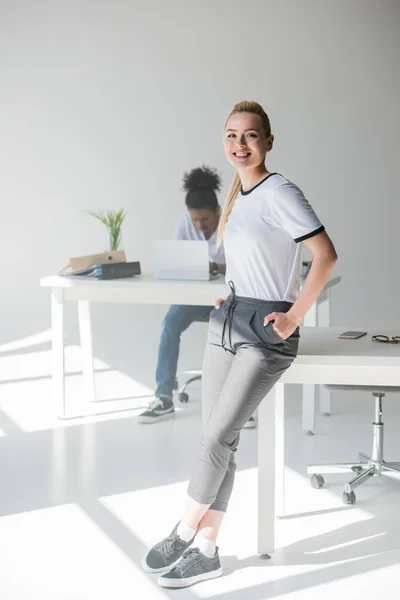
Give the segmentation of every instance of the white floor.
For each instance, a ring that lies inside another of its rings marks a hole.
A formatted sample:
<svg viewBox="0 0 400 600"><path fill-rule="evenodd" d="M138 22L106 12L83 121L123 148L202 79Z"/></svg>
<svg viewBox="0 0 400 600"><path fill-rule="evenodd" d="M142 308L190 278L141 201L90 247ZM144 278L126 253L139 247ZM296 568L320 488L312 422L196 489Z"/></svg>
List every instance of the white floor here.
<svg viewBox="0 0 400 600"><path fill-rule="evenodd" d="M0 462L1 482L0 505L0 597L5 600L150 599L173 597L190 600L202 598L261 600L283 596L290 600L371 599L381 595L387 600L397 599L400 570L400 480L395 477L373 478L357 490L357 504L348 508L341 503L341 495L346 476L329 476L325 490L313 490L306 475L306 462L356 460L359 449L369 453L373 404L369 395L334 397L332 417L319 417L317 435L308 438L300 430L301 415L298 394L294 392L287 409L287 469L289 517L278 521L278 550L270 561L261 560L256 553L256 430L244 430L239 451L236 486L219 541L224 577L183 590L169 591L157 587L155 579L141 571L140 560L148 547L170 531L179 516L200 436L199 387L193 391L191 402L178 411L175 419L151 426L139 425L134 417L147 402L151 389L99 360L97 364L98 404L85 408L78 370L78 349L67 348L69 420L57 421L52 407L49 352L46 346L41 351L0 354ZM386 459L400 460L400 398L393 396L385 401ZM75 417L91 410L92 417Z"/></svg>

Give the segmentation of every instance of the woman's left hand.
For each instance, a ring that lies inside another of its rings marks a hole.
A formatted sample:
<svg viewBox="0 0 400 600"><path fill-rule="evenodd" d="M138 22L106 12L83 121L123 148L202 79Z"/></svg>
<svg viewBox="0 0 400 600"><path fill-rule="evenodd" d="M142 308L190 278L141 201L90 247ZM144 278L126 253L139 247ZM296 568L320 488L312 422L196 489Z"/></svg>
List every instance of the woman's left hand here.
<svg viewBox="0 0 400 600"><path fill-rule="evenodd" d="M284 340L290 337L291 334L295 331L299 324L298 319L288 313L274 312L266 316L264 320L264 326L267 326L273 320L272 326L277 334Z"/></svg>

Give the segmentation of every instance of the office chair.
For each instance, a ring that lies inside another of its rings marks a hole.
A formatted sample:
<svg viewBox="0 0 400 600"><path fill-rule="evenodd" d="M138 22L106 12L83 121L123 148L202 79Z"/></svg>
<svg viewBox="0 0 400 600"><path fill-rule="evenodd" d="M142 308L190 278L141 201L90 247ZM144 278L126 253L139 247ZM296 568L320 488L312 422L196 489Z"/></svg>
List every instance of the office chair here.
<svg viewBox="0 0 400 600"><path fill-rule="evenodd" d="M393 393L400 392L400 387L391 386L328 385L324 386L331 391L339 390L350 391L370 391L375 399L375 419L373 423L372 451L370 456L360 452L359 455L360 462L330 464L322 465L308 465L308 474L311 475L311 486L316 489L324 487L325 480L319 472L325 470L326 473L344 470L350 470L358 474L345 485L342 497L344 504L354 504L356 500L354 489L366 481L370 476L379 475L384 475L388 472L395 472L400 473L400 462L386 462L383 457L384 426L383 419L383 399L386 393Z"/></svg>

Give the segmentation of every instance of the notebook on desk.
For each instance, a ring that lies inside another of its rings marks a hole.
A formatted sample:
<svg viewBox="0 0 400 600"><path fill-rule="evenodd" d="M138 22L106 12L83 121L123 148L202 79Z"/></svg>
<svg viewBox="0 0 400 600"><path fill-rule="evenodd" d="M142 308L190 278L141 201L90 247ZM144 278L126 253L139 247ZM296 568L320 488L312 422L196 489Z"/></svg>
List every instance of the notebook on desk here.
<svg viewBox="0 0 400 600"><path fill-rule="evenodd" d="M154 243L155 279L182 280L193 280L206 281L210 279L209 266L208 245L207 241L171 240L159 240Z"/></svg>

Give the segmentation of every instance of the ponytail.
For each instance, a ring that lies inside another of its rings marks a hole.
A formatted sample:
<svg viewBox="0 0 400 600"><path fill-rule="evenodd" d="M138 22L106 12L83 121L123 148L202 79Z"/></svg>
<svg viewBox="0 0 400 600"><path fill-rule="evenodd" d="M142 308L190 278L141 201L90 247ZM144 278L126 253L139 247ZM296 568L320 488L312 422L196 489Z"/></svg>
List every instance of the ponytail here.
<svg viewBox="0 0 400 600"><path fill-rule="evenodd" d="M241 188L241 182L237 170L233 180L227 197L224 204L218 227L217 242L218 246L220 246L222 242L225 231L227 221L234 205L236 199Z"/></svg>

